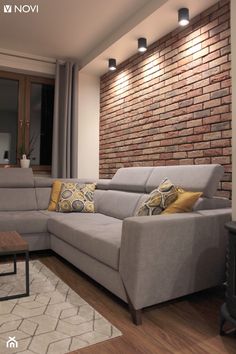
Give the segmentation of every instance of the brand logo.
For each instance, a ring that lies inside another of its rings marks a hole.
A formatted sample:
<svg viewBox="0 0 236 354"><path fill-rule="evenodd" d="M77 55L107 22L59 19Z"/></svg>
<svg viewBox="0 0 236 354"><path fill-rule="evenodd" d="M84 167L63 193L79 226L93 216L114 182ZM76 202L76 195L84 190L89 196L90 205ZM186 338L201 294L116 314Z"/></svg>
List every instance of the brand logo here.
<svg viewBox="0 0 236 354"><path fill-rule="evenodd" d="M7 342L6 343L6 347L9 348L18 348L18 343L16 339L14 338L16 337L10 337L9 335L9 338Z"/></svg>
<svg viewBox="0 0 236 354"><path fill-rule="evenodd" d="M4 5L4 13L39 13L39 6L37 5L29 5L25 4L23 5Z"/></svg>
<svg viewBox="0 0 236 354"><path fill-rule="evenodd" d="M11 13L12 11L12 5L4 5L4 13Z"/></svg>

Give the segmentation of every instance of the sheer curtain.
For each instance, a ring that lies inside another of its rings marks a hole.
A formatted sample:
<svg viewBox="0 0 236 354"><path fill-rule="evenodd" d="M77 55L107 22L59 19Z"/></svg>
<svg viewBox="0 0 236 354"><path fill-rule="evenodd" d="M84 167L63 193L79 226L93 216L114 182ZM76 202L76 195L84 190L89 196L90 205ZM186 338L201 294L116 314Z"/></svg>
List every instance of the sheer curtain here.
<svg viewBox="0 0 236 354"><path fill-rule="evenodd" d="M78 145L78 65L71 62L62 63L57 60L56 67L55 95L54 102L53 135L52 158L52 177L60 178L72 178L77 177Z"/></svg>

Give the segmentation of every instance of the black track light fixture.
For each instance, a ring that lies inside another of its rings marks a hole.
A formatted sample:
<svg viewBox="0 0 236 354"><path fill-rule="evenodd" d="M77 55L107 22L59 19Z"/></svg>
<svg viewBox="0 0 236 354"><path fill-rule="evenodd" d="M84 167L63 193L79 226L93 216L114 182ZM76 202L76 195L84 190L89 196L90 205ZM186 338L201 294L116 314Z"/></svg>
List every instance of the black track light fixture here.
<svg viewBox="0 0 236 354"><path fill-rule="evenodd" d="M189 24L189 9L187 8L180 8L178 11L178 21L181 26L185 26Z"/></svg>
<svg viewBox="0 0 236 354"><path fill-rule="evenodd" d="M142 53L146 51L147 49L147 39L142 37L138 39L138 51Z"/></svg>
<svg viewBox="0 0 236 354"><path fill-rule="evenodd" d="M108 62L109 71L115 71L116 69L116 59L112 58L110 58Z"/></svg>

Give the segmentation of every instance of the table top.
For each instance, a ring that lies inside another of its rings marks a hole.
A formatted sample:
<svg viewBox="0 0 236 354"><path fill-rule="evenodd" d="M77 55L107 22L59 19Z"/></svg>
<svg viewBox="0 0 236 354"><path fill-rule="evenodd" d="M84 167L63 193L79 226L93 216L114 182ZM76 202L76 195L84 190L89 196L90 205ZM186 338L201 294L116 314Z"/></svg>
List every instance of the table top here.
<svg viewBox="0 0 236 354"><path fill-rule="evenodd" d="M229 221L231 222L227 222L225 225L225 226L232 234L236 234L236 222L234 221Z"/></svg>
<svg viewBox="0 0 236 354"><path fill-rule="evenodd" d="M6 254L10 252L14 253L15 252L21 252L28 251L28 244L20 235L20 234L15 231L7 231L5 232L0 232L0 254Z"/></svg>

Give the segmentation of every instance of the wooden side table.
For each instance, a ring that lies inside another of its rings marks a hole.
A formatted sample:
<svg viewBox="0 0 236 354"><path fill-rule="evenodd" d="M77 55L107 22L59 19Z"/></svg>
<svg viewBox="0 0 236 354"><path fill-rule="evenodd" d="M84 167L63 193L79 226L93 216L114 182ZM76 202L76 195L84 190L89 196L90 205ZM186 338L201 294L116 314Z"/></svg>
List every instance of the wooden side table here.
<svg viewBox="0 0 236 354"><path fill-rule="evenodd" d="M4 276L13 274L17 274L17 254L24 254L25 258L25 286L26 290L25 293L1 297L0 300L1 301L19 298L29 296L29 254L28 243L15 231L0 232L0 256L4 256L13 255L14 259L13 267L14 267L12 272L0 273L0 276Z"/></svg>

